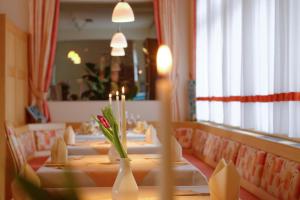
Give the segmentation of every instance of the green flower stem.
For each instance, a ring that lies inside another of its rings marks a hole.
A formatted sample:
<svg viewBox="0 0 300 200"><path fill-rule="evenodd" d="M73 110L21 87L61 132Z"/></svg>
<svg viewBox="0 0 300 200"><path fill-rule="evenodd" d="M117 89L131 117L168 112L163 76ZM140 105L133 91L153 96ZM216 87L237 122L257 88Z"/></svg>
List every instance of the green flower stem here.
<svg viewBox="0 0 300 200"><path fill-rule="evenodd" d="M115 123L113 128L114 130L114 136L115 146L117 149L119 153L121 158L127 158L127 153L125 152L123 147L120 141L118 134L118 125L116 124Z"/></svg>
<svg viewBox="0 0 300 200"><path fill-rule="evenodd" d="M104 134L109 141L113 143L113 134L110 133L109 130L106 129L103 125L98 122L101 129Z"/></svg>

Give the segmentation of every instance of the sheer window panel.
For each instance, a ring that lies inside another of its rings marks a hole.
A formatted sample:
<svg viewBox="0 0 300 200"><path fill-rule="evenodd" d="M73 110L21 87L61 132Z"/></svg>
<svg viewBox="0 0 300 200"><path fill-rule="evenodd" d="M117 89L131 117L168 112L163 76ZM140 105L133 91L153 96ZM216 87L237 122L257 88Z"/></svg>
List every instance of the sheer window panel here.
<svg viewBox="0 0 300 200"><path fill-rule="evenodd" d="M287 135L290 137L299 137L300 129L300 122L299 124L300 118L300 102L277 102L275 103L274 104L274 133L281 134L288 133Z"/></svg>
<svg viewBox="0 0 300 200"><path fill-rule="evenodd" d="M265 132L272 133L273 133L273 103L243 103L241 104L242 110L242 122L241 127L247 129L252 129Z"/></svg>
<svg viewBox="0 0 300 200"><path fill-rule="evenodd" d="M224 115L223 102L209 102L209 120L217 123L223 123L224 121Z"/></svg>
<svg viewBox="0 0 300 200"><path fill-rule="evenodd" d="M196 65L202 67L196 67L196 96L198 97L202 97L209 96L208 81L209 76L208 75L208 70L207 66L208 60L208 53L207 49L208 49L207 29L202 28L204 29L198 29L197 32L198 35L201 35L201 37L197 37L196 44L197 53L196 60ZM208 24L207 17L208 11L207 4L206 0L201 2L197 4L197 6L198 12L196 13L197 17L197 23L202 25L200 26L205 26ZM199 112L199 109L202 108L202 102L197 102L197 108L200 107L198 108L196 113L200 114L199 115L199 119L204 119L208 120L208 116L206 119L202 114L202 112ZM198 5L201 3L201 7ZM207 109L208 111L208 106Z"/></svg>
<svg viewBox="0 0 300 200"><path fill-rule="evenodd" d="M266 95L285 92L300 92L300 86L300 45L300 11L300 0L271 0L267 1L255 0L198 0L197 7L197 31L196 60L197 64L196 73L196 97L217 97L252 95ZM299 102L242 103L238 102L197 102L197 118L235 126L267 132L285 134L291 137L300 137L300 129L297 121L299 117Z"/></svg>
<svg viewBox="0 0 300 200"><path fill-rule="evenodd" d="M289 131L287 136L297 138L295 137L300 137L300 122L300 102L287 102L289 105L289 111L290 109L289 117L290 121L289 122Z"/></svg>
<svg viewBox="0 0 300 200"><path fill-rule="evenodd" d="M224 119L223 123L227 125L235 126L240 127L241 125L241 103L239 102L229 102L227 103L223 103L224 111L224 115L223 119Z"/></svg>
<svg viewBox="0 0 300 200"><path fill-rule="evenodd" d="M202 120L206 121L210 120L210 115L209 106L209 102L203 101L199 101L197 102L196 103L196 112L197 120Z"/></svg>

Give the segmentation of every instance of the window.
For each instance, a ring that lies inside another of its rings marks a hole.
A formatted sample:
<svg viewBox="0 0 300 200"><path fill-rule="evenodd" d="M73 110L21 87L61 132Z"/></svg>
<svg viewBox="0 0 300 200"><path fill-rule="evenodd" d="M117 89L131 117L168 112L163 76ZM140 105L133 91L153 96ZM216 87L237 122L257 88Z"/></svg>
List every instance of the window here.
<svg viewBox="0 0 300 200"><path fill-rule="evenodd" d="M283 134L293 137L300 137L300 48L300 1L294 0L277 1L273 0L197 0L197 38L196 57L197 67L196 72L197 120L206 120L238 127L272 133Z"/></svg>

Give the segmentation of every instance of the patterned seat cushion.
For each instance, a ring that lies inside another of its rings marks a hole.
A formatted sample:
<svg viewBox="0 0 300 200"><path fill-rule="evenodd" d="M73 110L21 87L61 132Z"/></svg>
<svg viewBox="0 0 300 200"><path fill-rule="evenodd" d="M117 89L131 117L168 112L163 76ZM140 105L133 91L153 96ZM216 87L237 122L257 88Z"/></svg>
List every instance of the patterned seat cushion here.
<svg viewBox="0 0 300 200"><path fill-rule="evenodd" d="M221 146L221 141L222 141L221 137L213 135L214 134L209 134L207 140L206 140L203 152L204 157L210 161L215 164L217 164L218 160L217 159L218 152Z"/></svg>
<svg viewBox="0 0 300 200"><path fill-rule="evenodd" d="M217 161L221 160L222 158L226 160L227 162L232 161L234 164L236 161L240 145L240 143L235 141L226 139L227 138L222 138L221 143L221 145L219 149L217 157Z"/></svg>
<svg viewBox="0 0 300 200"><path fill-rule="evenodd" d="M36 151L36 148L34 136L32 132L31 131L27 131L23 133L16 136L17 140L18 141L21 152L26 160L32 156L33 156Z"/></svg>
<svg viewBox="0 0 300 200"><path fill-rule="evenodd" d="M261 188L262 188L269 193L275 197L279 199L290 200L300 200L300 164L292 161L275 156L271 154L268 154L266 160L264 168L263 173L261 184Z"/></svg>
<svg viewBox="0 0 300 200"><path fill-rule="evenodd" d="M262 174L266 156L266 152L252 148L248 146L244 145L242 145L239 150L237 159L236 164L237 169L239 172L242 178L243 178L249 182L254 184L259 187L261 180Z"/></svg>
<svg viewBox="0 0 300 200"><path fill-rule="evenodd" d="M175 133L174 133L176 138L181 146L183 146L181 147L185 149L189 149L193 146L192 145L193 129L191 128L177 128L176 130L175 128Z"/></svg>
<svg viewBox="0 0 300 200"><path fill-rule="evenodd" d="M34 169L32 170L36 171L47 161L48 157L49 156L41 156L37 157L33 157L31 158L26 162Z"/></svg>
<svg viewBox="0 0 300 200"><path fill-rule="evenodd" d="M194 135L193 134L192 146L193 154L196 156L201 158L203 156L204 146L205 148L205 143L207 139L208 135L208 133L199 129L196 129Z"/></svg>
<svg viewBox="0 0 300 200"><path fill-rule="evenodd" d="M40 131L35 131L35 135L36 141L37 150L40 151L50 150L55 141L56 138L60 136L62 136L62 134L55 130L38 130Z"/></svg>

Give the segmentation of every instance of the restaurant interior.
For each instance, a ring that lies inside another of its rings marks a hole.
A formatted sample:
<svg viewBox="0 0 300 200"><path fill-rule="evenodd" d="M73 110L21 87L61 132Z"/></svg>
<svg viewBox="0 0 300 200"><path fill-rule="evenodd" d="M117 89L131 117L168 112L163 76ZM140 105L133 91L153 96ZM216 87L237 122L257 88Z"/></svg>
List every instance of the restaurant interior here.
<svg viewBox="0 0 300 200"><path fill-rule="evenodd" d="M0 200L195 200L300 200L300 0L0 0Z"/></svg>

